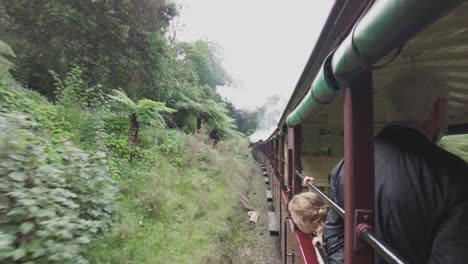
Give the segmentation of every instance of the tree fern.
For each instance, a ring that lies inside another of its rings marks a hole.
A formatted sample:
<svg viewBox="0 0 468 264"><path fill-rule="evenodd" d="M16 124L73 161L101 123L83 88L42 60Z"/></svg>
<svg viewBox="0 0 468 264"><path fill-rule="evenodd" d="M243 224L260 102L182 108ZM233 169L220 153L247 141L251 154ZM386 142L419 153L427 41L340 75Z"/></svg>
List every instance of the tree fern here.
<svg viewBox="0 0 468 264"><path fill-rule="evenodd" d="M0 80L2 80L5 78L11 78L9 71L14 68L14 64L9 61L5 56L13 57L17 57L9 45L4 42L0 40Z"/></svg>
<svg viewBox="0 0 468 264"><path fill-rule="evenodd" d="M165 127L166 125L164 118L162 114L165 113L172 113L177 111L177 110L167 107L164 102L158 102L146 99L140 100L136 103L129 98L123 91L118 90L114 90L112 95L108 95L118 106L123 108L127 112L131 126L129 137L129 143L131 147L136 147L139 143L139 131L141 125L145 125L160 126Z"/></svg>

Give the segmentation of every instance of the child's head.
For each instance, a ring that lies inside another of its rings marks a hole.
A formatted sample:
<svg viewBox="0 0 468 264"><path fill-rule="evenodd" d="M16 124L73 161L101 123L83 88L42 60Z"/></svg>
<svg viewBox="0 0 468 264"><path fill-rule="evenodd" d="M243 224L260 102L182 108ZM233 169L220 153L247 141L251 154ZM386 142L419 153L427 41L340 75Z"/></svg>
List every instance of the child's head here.
<svg viewBox="0 0 468 264"><path fill-rule="evenodd" d="M294 221L301 231L305 233L321 233L323 230L325 220L328 210L328 206L326 206L320 197L316 194L312 192L305 192L295 195L289 203L289 211Z"/></svg>

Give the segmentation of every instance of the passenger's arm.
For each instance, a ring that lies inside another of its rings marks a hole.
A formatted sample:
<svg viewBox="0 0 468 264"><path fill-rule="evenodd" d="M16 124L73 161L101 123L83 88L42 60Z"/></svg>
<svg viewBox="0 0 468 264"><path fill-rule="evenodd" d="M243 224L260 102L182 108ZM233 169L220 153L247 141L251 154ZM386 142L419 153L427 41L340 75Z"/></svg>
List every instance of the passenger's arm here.
<svg viewBox="0 0 468 264"><path fill-rule="evenodd" d="M330 264L338 264L343 263L344 255L344 226L343 219L339 216L332 210L329 210L325 223L325 226L323 236L323 244L324 248L327 253L327 259ZM332 198L338 205L342 207L344 206L343 193L344 190L343 185L343 160L333 169L331 176L331 180L330 184L332 196Z"/></svg>

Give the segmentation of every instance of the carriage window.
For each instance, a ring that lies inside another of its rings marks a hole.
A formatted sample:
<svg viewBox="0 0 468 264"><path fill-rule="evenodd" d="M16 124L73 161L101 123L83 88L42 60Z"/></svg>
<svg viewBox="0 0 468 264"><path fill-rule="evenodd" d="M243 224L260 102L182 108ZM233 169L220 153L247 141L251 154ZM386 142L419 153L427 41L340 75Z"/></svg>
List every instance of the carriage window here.
<svg viewBox="0 0 468 264"><path fill-rule="evenodd" d="M446 136L440 141L439 146L456 155L468 162L468 134L465 134L461 135L456 135Z"/></svg>

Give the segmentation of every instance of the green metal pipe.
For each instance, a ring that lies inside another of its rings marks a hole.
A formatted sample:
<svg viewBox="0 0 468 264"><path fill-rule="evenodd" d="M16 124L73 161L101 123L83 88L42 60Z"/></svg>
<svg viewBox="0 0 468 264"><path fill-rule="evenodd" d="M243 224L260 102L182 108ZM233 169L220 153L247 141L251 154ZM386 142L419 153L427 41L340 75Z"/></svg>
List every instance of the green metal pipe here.
<svg viewBox="0 0 468 264"><path fill-rule="evenodd" d="M309 91L303 99L292 113L287 116L286 122L287 126L291 127L301 123L304 119L312 113L318 111L322 106L327 104L331 102L339 91L333 81L328 79L325 73L328 68L330 67L326 67L328 59L327 59L325 64L322 67L313 82Z"/></svg>
<svg viewBox="0 0 468 264"><path fill-rule="evenodd" d="M465 0L397 0L381 1L377 0L365 15L358 23L355 28L336 51L332 61L332 70L338 81L341 87L348 85L361 73L393 50L395 50L412 37L462 3Z"/></svg>
<svg viewBox="0 0 468 264"><path fill-rule="evenodd" d="M305 118L321 109L323 105L331 102L341 89L350 83L361 73L390 52L396 49L413 36L463 2L465 0L376 0L373 5L357 24L355 28L341 44L331 58L330 69L326 62L316 77L308 93L295 109L287 116L286 125L290 127L301 123ZM338 85L332 83L337 81Z"/></svg>

